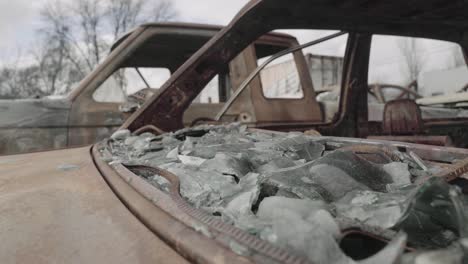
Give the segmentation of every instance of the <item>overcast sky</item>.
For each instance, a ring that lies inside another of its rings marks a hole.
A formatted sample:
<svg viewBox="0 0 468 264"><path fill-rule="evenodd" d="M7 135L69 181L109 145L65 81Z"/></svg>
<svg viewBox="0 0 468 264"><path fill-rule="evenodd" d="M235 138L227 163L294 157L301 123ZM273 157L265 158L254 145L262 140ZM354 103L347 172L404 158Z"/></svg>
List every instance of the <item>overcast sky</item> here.
<svg viewBox="0 0 468 264"><path fill-rule="evenodd" d="M18 53L23 54L28 53L29 49L34 43L35 34L41 23L39 10L46 0L0 0L0 64L18 57ZM177 20L187 22L208 23L226 25L235 15L249 0L169 0L173 1L178 12L179 16ZM382 64L386 67L377 67L380 72L376 72L372 75L380 80L384 73L392 72L395 73L395 70L389 71L388 66L394 64L393 68L400 68L401 55L395 45L393 45L393 54L388 52L389 43L386 41L380 46L388 49L384 52L378 51L377 54L384 54L383 57L378 59L378 65ZM322 47L314 47L313 52L322 55L343 55L345 47L345 39L328 42L326 46ZM294 34L302 42L310 40L314 38L328 34L328 32L314 32L304 33L296 32L299 34ZM428 50L434 50L432 47ZM436 65L431 62L430 65Z"/></svg>
<svg viewBox="0 0 468 264"><path fill-rule="evenodd" d="M17 0L13 1L0 1L0 40L0 60L5 60L11 53L15 53L18 51L18 47L24 47L31 42L34 37L34 34L39 25L39 13L38 11L42 3L42 0L35 1L25 0Z"/></svg>
<svg viewBox="0 0 468 264"><path fill-rule="evenodd" d="M17 52L26 53L27 48L34 40L35 31L40 27L40 16L39 11L45 0L18 0L10 1L0 0L0 61L13 57ZM227 24L248 0L170 0L174 2L179 14L178 20L189 22L220 24Z"/></svg>

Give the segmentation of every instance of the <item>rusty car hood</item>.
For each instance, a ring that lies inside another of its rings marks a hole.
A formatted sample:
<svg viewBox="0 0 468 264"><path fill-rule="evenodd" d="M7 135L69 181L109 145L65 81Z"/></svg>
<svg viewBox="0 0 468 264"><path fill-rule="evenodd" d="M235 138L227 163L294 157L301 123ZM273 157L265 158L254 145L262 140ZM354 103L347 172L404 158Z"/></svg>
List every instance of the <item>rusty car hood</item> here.
<svg viewBox="0 0 468 264"><path fill-rule="evenodd" d="M0 250L0 258L3 263L168 263L182 263L186 261L152 233L133 215L127 209L115 195L96 168L90 154L90 147L22 155L0 157L0 224L0 234L3 244Z"/></svg>

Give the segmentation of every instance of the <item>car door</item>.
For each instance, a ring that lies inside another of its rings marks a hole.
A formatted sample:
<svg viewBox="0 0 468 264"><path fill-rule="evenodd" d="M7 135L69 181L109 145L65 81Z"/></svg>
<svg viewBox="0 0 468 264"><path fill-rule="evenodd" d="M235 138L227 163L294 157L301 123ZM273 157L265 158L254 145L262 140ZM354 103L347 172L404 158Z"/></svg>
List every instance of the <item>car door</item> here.
<svg viewBox="0 0 468 264"><path fill-rule="evenodd" d="M298 51L291 55L289 59L266 69L256 76L244 87L242 86L251 73L255 71L258 66L257 62L284 50L299 45L296 39L287 35L268 34L261 38L244 50L229 63L229 68L220 70L217 75L203 90L184 113L184 126L193 125L205 122L241 122L253 126L257 126L295 122L313 121L320 122L322 118L321 109L315 98L315 94L306 61L302 52ZM236 93L237 89L242 89L240 93L229 100L230 95ZM279 91L280 95L269 96L273 90L273 94ZM221 117L217 117L221 111Z"/></svg>

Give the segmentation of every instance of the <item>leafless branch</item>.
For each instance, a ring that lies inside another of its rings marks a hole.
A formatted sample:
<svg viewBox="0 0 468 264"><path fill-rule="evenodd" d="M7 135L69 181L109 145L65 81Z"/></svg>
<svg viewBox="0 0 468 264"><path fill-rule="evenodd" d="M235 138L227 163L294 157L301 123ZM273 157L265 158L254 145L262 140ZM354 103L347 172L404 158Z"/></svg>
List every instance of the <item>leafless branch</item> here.
<svg viewBox="0 0 468 264"><path fill-rule="evenodd" d="M9 96L31 96L31 94L51 94L64 93L91 71L103 60L104 56L111 44L125 33L141 23L153 21L166 21L174 18L177 14L172 3L168 0L47 0L41 10L42 26L38 33L37 41L32 48L31 54L35 62L33 65L24 66L16 63L0 67L0 96L9 92Z"/></svg>
<svg viewBox="0 0 468 264"><path fill-rule="evenodd" d="M177 13L174 7L173 3L168 0L161 0L153 2L153 6L151 18L154 22L162 22L172 20L177 17Z"/></svg>
<svg viewBox="0 0 468 264"><path fill-rule="evenodd" d="M403 56L404 56L407 69L408 79L408 83L415 81L417 81L420 74L424 66L425 62L424 55L422 51L422 47L418 44L416 39L412 38L403 38L399 40L398 45Z"/></svg>

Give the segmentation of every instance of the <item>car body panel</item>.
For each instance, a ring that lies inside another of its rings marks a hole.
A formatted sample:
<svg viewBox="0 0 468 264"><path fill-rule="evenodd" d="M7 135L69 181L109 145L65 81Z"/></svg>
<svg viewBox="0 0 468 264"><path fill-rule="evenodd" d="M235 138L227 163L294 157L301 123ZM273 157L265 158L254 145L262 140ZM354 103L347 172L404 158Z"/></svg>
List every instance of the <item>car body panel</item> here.
<svg viewBox="0 0 468 264"><path fill-rule="evenodd" d="M1 263L186 263L186 261L146 228L118 199L97 170L90 155L90 147L32 154L0 157L0 235L4 238L0 250Z"/></svg>
<svg viewBox="0 0 468 264"><path fill-rule="evenodd" d="M62 148L67 146L67 136L68 130L67 125L71 104L67 99L53 100L47 99L2 100L0 100L0 153L7 154L5 153L13 154L21 152L27 152L44 150L44 147Z"/></svg>
<svg viewBox="0 0 468 264"><path fill-rule="evenodd" d="M110 55L92 72L66 97L57 101L51 99L19 100L0 102L0 110L2 114L0 129L4 128L1 122L7 123L8 129L0 132L0 154L12 154L86 145L102 140L122 125L130 113L124 113L119 109L126 103L97 102L93 97L95 91L118 70L122 68L142 67L165 68L173 72L215 34L221 30L221 26L181 23L160 23L142 25L124 36L113 45ZM307 97L294 101L295 105L293 112L280 101L264 101L259 80L252 83L246 96L236 104L238 109L227 113L236 119L239 115L253 117L247 121L265 120L269 121L296 116L300 119L313 120L320 118L320 109L315 99L310 79L306 73L306 66L301 53L296 53L296 62L301 69L300 74ZM233 87L237 87L250 71L256 68L256 58L268 56L298 43L294 37L285 34L271 33L259 38L252 47L244 52L236 65L231 65L229 73ZM214 104L201 104L193 107L183 124L189 125L195 120L212 116L220 108ZM46 113L39 105L64 105L56 113L53 107L45 107ZM264 112L266 107L273 108L279 114L271 115ZM311 105L316 111L301 111L305 105ZM259 100L264 103L254 105L251 100ZM7 113L1 109L8 109ZM160 87L147 87L156 89Z"/></svg>

